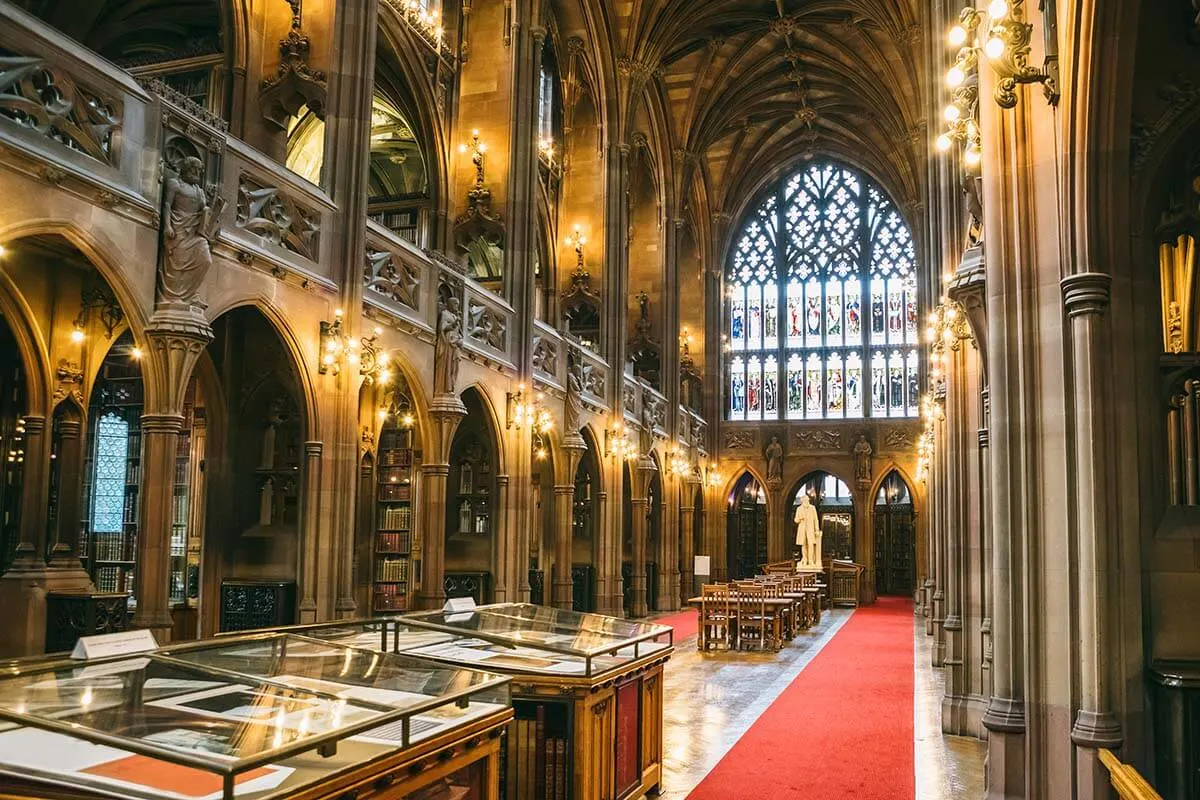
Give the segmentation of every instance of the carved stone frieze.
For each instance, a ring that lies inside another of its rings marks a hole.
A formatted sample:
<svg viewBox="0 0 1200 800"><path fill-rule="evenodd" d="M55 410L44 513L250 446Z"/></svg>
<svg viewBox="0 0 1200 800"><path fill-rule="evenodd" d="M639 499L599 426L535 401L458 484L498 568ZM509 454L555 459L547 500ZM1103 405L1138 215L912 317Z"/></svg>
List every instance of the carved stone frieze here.
<svg viewBox="0 0 1200 800"><path fill-rule="evenodd" d="M468 322L468 336L473 340L485 344L494 349L505 353L506 347L507 321L504 316L486 305L471 303L469 307Z"/></svg>
<svg viewBox="0 0 1200 800"><path fill-rule="evenodd" d="M916 432L912 430L904 428L895 428L884 431L882 438L883 449L888 450L900 451L905 450L913 450L916 445Z"/></svg>
<svg viewBox="0 0 1200 800"><path fill-rule="evenodd" d="M757 450L757 437L755 431L749 430L731 430L724 433L724 448L727 450Z"/></svg>
<svg viewBox="0 0 1200 800"><path fill-rule="evenodd" d="M367 249L363 277L365 290L370 291L415 310L419 309L419 293L420 277L415 267L397 258L389 251L378 251Z"/></svg>
<svg viewBox="0 0 1200 800"><path fill-rule="evenodd" d="M558 345L554 340L538 335L533 339L532 365L534 370L540 372L551 375L556 375L558 370Z"/></svg>
<svg viewBox="0 0 1200 800"><path fill-rule="evenodd" d="M237 216L236 220L237 226L257 235L267 243L282 247L307 259L315 261L319 256L319 244L321 229L319 214L301 206L279 188L262 185L243 173L239 179Z"/></svg>
<svg viewBox="0 0 1200 800"><path fill-rule="evenodd" d="M802 430L793 432L792 439L792 448L802 450L837 450L842 449L842 432L834 430L821 430Z"/></svg>
<svg viewBox="0 0 1200 800"><path fill-rule="evenodd" d="M0 58L0 115L63 145L110 165L116 163L112 146L114 135L121 126L121 108L118 101L107 99L82 87L63 69L49 65L43 58L11 56Z"/></svg>
<svg viewBox="0 0 1200 800"><path fill-rule="evenodd" d="M83 402L81 387L84 381L83 371L78 363L64 358L59 360L55 373L57 384L52 398L55 404L69 396L74 398L82 408Z"/></svg>
<svg viewBox="0 0 1200 800"><path fill-rule="evenodd" d="M623 387L622 400L622 405L625 412L632 414L636 413L637 409L637 387L628 383Z"/></svg>

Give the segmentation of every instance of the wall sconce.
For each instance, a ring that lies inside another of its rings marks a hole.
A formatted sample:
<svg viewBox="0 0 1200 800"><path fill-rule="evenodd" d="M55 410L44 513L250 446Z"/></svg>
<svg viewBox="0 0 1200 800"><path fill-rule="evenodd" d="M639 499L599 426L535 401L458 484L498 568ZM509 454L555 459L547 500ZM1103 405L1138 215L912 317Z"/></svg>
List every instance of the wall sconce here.
<svg viewBox="0 0 1200 800"><path fill-rule="evenodd" d="M555 149L553 140L549 138L544 138L538 141L538 153L539 157L552 166L555 153Z"/></svg>
<svg viewBox="0 0 1200 800"><path fill-rule="evenodd" d="M106 338L111 340L117 327L125 318L124 312L116 298L107 289L96 286L85 286L81 294L81 306L79 312L72 322L71 341L80 345L86 338L86 330L91 320L92 311L98 312L99 319L105 330Z"/></svg>
<svg viewBox="0 0 1200 800"><path fill-rule="evenodd" d="M1016 86L1041 83L1048 101L1053 105L1058 103L1057 66L1056 12L1053 2L1046 1L1042 11L1046 26L1046 63L1041 69L1029 64L1033 26L1025 21L1024 10L1025 0L992 0L987 8L988 26L987 38L981 49L976 34L982 23L982 15L972 7L965 8L960 17L960 23L950 30L949 39L952 46L964 45L976 53L982 49L998 78L994 99L1001 108L1013 109L1017 103ZM947 76L949 82L958 76L957 65Z"/></svg>
<svg viewBox="0 0 1200 800"><path fill-rule="evenodd" d="M577 263L576 266L577 271L584 271L584 247L588 240L582 235L580 225L575 225L571 234L566 237L565 242L566 245L573 248L576 254Z"/></svg>
<svg viewBox="0 0 1200 800"><path fill-rule="evenodd" d="M724 482L724 477L720 470L718 462L712 462L705 467L704 477L705 483L709 488L719 488Z"/></svg>
<svg viewBox="0 0 1200 800"><path fill-rule="evenodd" d="M553 428L553 418L550 412L542 406L544 395L540 392L536 394L532 403L528 402L525 397L525 384L518 385L518 392L510 392L506 394L507 418L506 428L521 430L529 428L536 434L548 434Z"/></svg>
<svg viewBox="0 0 1200 800"><path fill-rule="evenodd" d="M321 354L318 368L319 374L331 373L336 376L340 374L341 362L350 346L347 339L343 334L343 312L340 308L335 310L335 318L333 322L321 321L319 342Z"/></svg>
<svg viewBox="0 0 1200 800"><path fill-rule="evenodd" d="M638 446L630 435L629 429L619 419L605 430L605 455L616 459L633 461L639 457Z"/></svg>
<svg viewBox="0 0 1200 800"><path fill-rule="evenodd" d="M389 417L393 417L401 428L410 429L415 425L415 417L413 412L411 399L407 393L407 388L402 380L399 387L393 385L386 389L386 400L384 405L378 409L379 423L384 424Z"/></svg>
<svg viewBox="0 0 1200 800"><path fill-rule="evenodd" d="M687 475L691 472L691 466L687 451L682 446L677 444L672 449L668 451L666 458L668 470L677 477L683 477Z"/></svg>
<svg viewBox="0 0 1200 800"><path fill-rule="evenodd" d="M982 160L981 141L978 114L978 74L979 52L977 33L982 15L970 6L961 11L959 23L952 28L948 36L950 47L958 49L954 63L945 76L946 87L951 91L951 101L945 108L943 113L946 129L935 141L936 148L941 152L948 152L956 140L964 145L964 160L969 167L977 167Z"/></svg>
<svg viewBox="0 0 1200 800"><path fill-rule="evenodd" d="M485 178L484 165L484 156L487 150L487 145L480 140L480 132L477 128L472 133L472 138L469 144L460 144L459 149L461 153L466 153L470 150L472 163L475 169L475 190L483 188Z"/></svg>
<svg viewBox="0 0 1200 800"><path fill-rule="evenodd" d="M375 327L370 337L363 337L360 341L361 355L351 351L349 357L351 363L359 362L360 375L364 376L365 383L369 385L377 383L381 385L387 384L391 380L390 359L388 353L380 350L376 344L377 338L383 333L381 328Z"/></svg>

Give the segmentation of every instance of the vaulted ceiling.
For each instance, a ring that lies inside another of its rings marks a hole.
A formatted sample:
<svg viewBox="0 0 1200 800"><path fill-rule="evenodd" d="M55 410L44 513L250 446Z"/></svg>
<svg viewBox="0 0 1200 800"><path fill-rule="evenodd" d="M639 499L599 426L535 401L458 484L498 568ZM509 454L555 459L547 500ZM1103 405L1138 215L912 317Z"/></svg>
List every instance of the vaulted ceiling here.
<svg viewBox="0 0 1200 800"><path fill-rule="evenodd" d="M926 78L921 0L624 0L604 4L615 50L624 73L643 74L649 105L665 106L674 158L694 165L701 180L711 209L735 213L769 177L809 154L838 157L870 171L904 206L920 199L929 139L925 133L923 82Z"/></svg>

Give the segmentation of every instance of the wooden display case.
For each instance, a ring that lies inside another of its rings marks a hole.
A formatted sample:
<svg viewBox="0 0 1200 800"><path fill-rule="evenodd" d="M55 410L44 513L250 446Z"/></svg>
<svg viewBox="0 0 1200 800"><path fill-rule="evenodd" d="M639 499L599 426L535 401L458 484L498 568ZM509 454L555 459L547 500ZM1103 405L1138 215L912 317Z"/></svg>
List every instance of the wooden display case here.
<svg viewBox="0 0 1200 800"><path fill-rule="evenodd" d="M503 800L636 800L660 788L662 779L663 733L663 667L673 651L672 628L524 604L496 604L461 613L424 612L391 619L326 624L292 629L306 635L364 648L401 652L450 664L511 675L514 716L504 747L501 787Z"/></svg>

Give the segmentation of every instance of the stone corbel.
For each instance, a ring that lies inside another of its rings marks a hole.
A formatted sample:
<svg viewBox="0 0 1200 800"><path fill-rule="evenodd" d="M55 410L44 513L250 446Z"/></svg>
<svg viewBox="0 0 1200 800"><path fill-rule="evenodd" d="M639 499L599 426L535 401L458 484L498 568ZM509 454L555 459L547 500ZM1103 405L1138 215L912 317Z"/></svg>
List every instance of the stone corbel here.
<svg viewBox="0 0 1200 800"><path fill-rule="evenodd" d="M259 98L264 120L286 133L289 120L305 105L320 118L324 119L327 90L327 80L325 72L311 68L309 64L311 41L301 28L301 18L296 3L291 28L286 37L279 42L280 61L275 74L262 81Z"/></svg>

